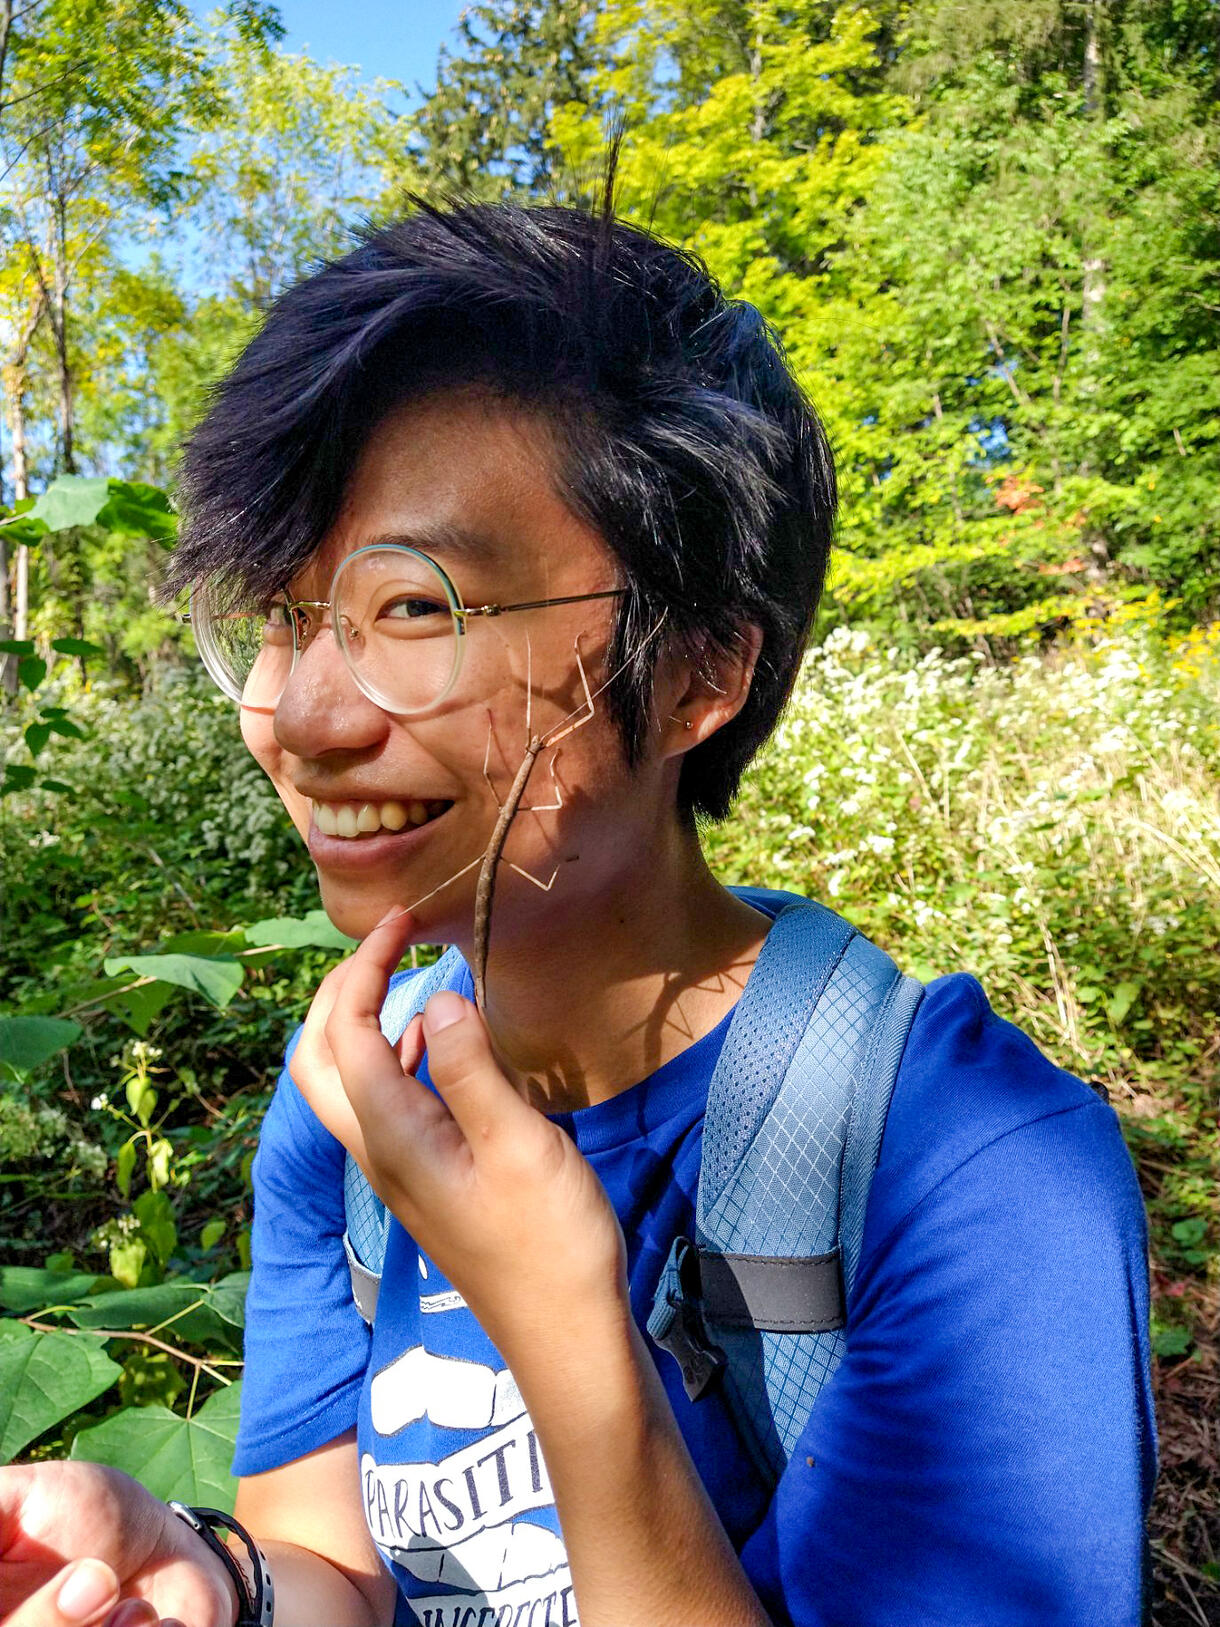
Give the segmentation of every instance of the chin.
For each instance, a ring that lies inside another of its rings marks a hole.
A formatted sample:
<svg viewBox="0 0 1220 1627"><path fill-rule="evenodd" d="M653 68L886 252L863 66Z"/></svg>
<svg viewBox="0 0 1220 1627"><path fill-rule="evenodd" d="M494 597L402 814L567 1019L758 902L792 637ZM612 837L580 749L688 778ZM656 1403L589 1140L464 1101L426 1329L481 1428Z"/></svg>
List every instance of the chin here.
<svg viewBox="0 0 1220 1627"><path fill-rule="evenodd" d="M384 892L359 893L347 887L337 888L329 885L319 876L321 905L330 921L339 931L356 940L363 940L378 924L390 910L405 907L401 896ZM453 937L445 929L448 924L434 917L426 904L415 916L415 927L408 942L412 945L449 943Z"/></svg>

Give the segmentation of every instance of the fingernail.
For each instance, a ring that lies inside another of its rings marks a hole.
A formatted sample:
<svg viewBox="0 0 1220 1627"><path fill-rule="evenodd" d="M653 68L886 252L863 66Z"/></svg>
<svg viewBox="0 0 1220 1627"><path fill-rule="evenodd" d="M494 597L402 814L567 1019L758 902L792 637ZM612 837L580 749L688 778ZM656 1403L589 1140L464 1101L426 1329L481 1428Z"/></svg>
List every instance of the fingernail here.
<svg viewBox="0 0 1220 1627"><path fill-rule="evenodd" d="M116 1578L112 1570L99 1560L87 1559L79 1562L70 1572L57 1595L56 1606L61 1615L71 1621L85 1622L114 1598L118 1591Z"/></svg>
<svg viewBox="0 0 1220 1627"><path fill-rule="evenodd" d="M462 1020L465 1013L466 1003L459 995L452 991L441 991L431 997L424 1008L423 1021L425 1035L430 1036L443 1030Z"/></svg>

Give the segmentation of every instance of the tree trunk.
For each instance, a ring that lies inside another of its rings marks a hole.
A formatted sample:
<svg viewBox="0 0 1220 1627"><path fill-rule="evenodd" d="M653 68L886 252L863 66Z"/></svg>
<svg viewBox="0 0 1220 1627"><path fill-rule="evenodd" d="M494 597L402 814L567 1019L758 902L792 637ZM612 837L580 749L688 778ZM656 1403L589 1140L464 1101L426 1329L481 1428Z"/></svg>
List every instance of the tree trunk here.
<svg viewBox="0 0 1220 1627"><path fill-rule="evenodd" d="M1083 375L1082 385L1090 394L1096 387L1096 374L1099 361L1098 337L1106 292L1106 264L1096 245L1088 239L1100 235L1099 222L1086 219L1083 233L1080 329L1080 352ZM1104 92L1101 41L1102 11L1106 0L1085 0L1086 35L1083 55L1082 84L1084 110L1088 124L1095 125L1104 118ZM1100 532L1090 531L1089 549L1101 566L1108 558L1108 546ZM1090 460L1087 456L1079 466L1079 473L1084 476L1090 472Z"/></svg>
<svg viewBox="0 0 1220 1627"><path fill-rule="evenodd" d="M749 70L753 88L754 101L750 132L750 141L754 147L760 146L766 134L766 114L761 83L763 63L763 38L761 17L756 18L750 58ZM758 208L758 198L752 164L748 192L749 204L752 211Z"/></svg>
<svg viewBox="0 0 1220 1627"><path fill-rule="evenodd" d="M76 474L74 442L74 384L69 355L68 324L68 291L66 203L61 189L55 200L56 225L54 252L54 309L52 322L59 376L60 466L63 473Z"/></svg>
<svg viewBox="0 0 1220 1627"><path fill-rule="evenodd" d="M1097 123L1104 114L1102 98L1101 12L1106 0L1085 0L1086 29L1082 81L1085 116L1090 123ZM1105 262L1087 240L1083 246L1081 327L1085 342L1086 359L1095 348L1087 343L1087 333L1099 324L1105 292Z"/></svg>
<svg viewBox="0 0 1220 1627"><path fill-rule="evenodd" d="M29 322L18 351L19 359L5 369L4 384L11 444L13 473L12 478L14 503L28 497L28 478L25 413L26 353L41 313L41 304ZM19 542L16 552L12 609L12 635L17 639L28 638L29 606L29 546ZM0 684L8 694L16 693L16 658L4 657L0 664ZM1 563L4 581L3 622L8 623L8 564L6 547Z"/></svg>

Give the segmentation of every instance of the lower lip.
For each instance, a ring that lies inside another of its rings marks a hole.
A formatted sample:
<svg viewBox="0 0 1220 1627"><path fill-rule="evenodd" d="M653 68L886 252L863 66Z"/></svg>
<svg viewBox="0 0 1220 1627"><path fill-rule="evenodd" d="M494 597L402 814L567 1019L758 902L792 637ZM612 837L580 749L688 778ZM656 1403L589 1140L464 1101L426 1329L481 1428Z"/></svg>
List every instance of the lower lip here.
<svg viewBox="0 0 1220 1627"><path fill-rule="evenodd" d="M316 864L328 870L360 871L373 869L413 854L452 810L448 808L444 813L420 826L408 826L397 832L383 830L356 838L332 836L322 833L311 818L307 842L309 853Z"/></svg>

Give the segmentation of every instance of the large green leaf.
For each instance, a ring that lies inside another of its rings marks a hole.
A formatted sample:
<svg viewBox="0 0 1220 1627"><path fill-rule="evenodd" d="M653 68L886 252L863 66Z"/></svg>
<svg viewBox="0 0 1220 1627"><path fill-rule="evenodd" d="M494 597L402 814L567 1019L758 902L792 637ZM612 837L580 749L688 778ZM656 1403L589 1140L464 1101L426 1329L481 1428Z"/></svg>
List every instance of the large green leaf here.
<svg viewBox="0 0 1220 1627"><path fill-rule="evenodd" d="M41 494L28 514L30 520L41 520L51 532L94 523L110 498L110 481L103 477L60 476Z"/></svg>
<svg viewBox="0 0 1220 1627"><path fill-rule="evenodd" d="M18 1315L24 1315L53 1306L75 1305L101 1286L114 1287L114 1279L107 1276L72 1270L66 1272L34 1267L0 1266L0 1307Z"/></svg>
<svg viewBox="0 0 1220 1627"><path fill-rule="evenodd" d="M245 1301L250 1279L250 1272L244 1271L229 1274L212 1286L209 1304L216 1314L236 1327L245 1327Z"/></svg>
<svg viewBox="0 0 1220 1627"><path fill-rule="evenodd" d="M174 995L174 986L166 982L143 983L133 987L133 976L129 973L67 985L57 984L23 1001L26 1013L52 1012L95 1005L111 1007L137 1034L144 1035L161 1009Z"/></svg>
<svg viewBox="0 0 1220 1627"><path fill-rule="evenodd" d="M206 1346L223 1345L228 1352L240 1354L240 1329L244 1321L244 1273L240 1286L235 1288L233 1276L214 1286L171 1279L158 1285L98 1294L69 1313L72 1321L80 1328L148 1329L164 1327L163 1337Z"/></svg>
<svg viewBox="0 0 1220 1627"><path fill-rule="evenodd" d="M120 1376L121 1368L107 1357L97 1340L67 1332L38 1332L19 1322L0 1322L0 1463L8 1463L29 1443L105 1391Z"/></svg>
<svg viewBox="0 0 1220 1627"><path fill-rule="evenodd" d="M50 647L59 654L70 656L86 657L101 655L105 653L104 649L95 643L71 636L67 636L53 639Z"/></svg>
<svg viewBox="0 0 1220 1627"><path fill-rule="evenodd" d="M73 1043L82 1033L80 1025L70 1020L41 1016L0 1016L0 1063L20 1074L28 1072Z"/></svg>
<svg viewBox="0 0 1220 1627"><path fill-rule="evenodd" d="M339 931L322 910L314 910L302 918L290 917L262 920L246 928L245 937L251 946L315 947L352 950L358 942Z"/></svg>
<svg viewBox="0 0 1220 1627"><path fill-rule="evenodd" d="M130 1474L158 1498L215 1507L227 1512L233 1509L236 1485L229 1471L237 1434L240 1383L236 1383L210 1396L189 1421L160 1405L130 1408L75 1436L70 1456L74 1459L106 1464Z"/></svg>
<svg viewBox="0 0 1220 1627"><path fill-rule="evenodd" d="M152 485L111 479L109 483L109 498L97 516L98 523L115 533L167 542L176 538L178 521L164 492Z"/></svg>
<svg viewBox="0 0 1220 1627"><path fill-rule="evenodd" d="M240 987L245 973L242 964L231 957L215 957L179 954L114 957L104 960L104 969L109 976L127 968L140 976L145 976L199 993L213 1005L221 1009L226 1008Z"/></svg>
<svg viewBox="0 0 1220 1627"><path fill-rule="evenodd" d="M128 1025L140 1036L146 1035L153 1021L163 1007L173 996L173 986L167 981L143 984L114 993L105 1003L119 1014Z"/></svg>

